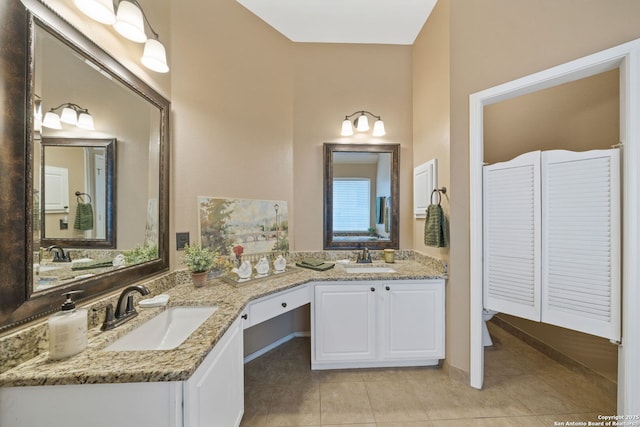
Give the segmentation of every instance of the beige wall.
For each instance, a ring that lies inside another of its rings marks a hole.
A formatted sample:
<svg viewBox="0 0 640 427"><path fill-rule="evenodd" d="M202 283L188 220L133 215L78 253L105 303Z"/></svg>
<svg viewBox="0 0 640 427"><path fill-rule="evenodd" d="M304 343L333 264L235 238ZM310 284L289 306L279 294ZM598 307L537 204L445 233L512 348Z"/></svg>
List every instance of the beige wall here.
<svg viewBox="0 0 640 427"><path fill-rule="evenodd" d="M413 47L413 121L414 137L413 144L414 156L412 168L436 157L438 164L438 187L447 187L450 191L450 83L449 0L439 0ZM411 216L413 228L414 249L435 257L449 260L449 248L435 248L424 245L424 219L415 219ZM450 192L442 196L442 205L446 215L450 214Z"/></svg>
<svg viewBox="0 0 640 427"><path fill-rule="evenodd" d="M461 316L448 319L449 363L468 372L469 368L469 179L469 114L468 103L470 94L598 51L640 37L640 27L636 24L640 11L640 2L633 0L617 0L614 7L607 0L586 0L578 3L571 1L543 0L535 2L524 0L491 0L480 2L469 0L458 0L450 3L451 33L451 170L456 172L451 177L451 261L449 286L456 295L455 306Z"/></svg>
<svg viewBox="0 0 640 427"><path fill-rule="evenodd" d="M275 200L288 201L290 231L296 217L292 214L293 196L293 144L292 140L293 70L291 43L233 0L209 2L187 0L172 3L172 130L172 185L173 231L190 231L192 242L199 242L197 196L204 196ZM174 253L174 266L181 256L181 252Z"/></svg>
<svg viewBox="0 0 640 427"><path fill-rule="evenodd" d="M450 216L451 207L450 168L450 44L449 36L450 28L450 9L449 0L439 0L424 27L413 46L413 120L414 138L413 143L414 157L413 168L435 157L438 162L438 187L446 186L448 190L441 200L445 215ZM459 343L453 337L469 315L457 304L458 300L467 298L467 288L461 285L453 286L451 282L447 282L446 291L446 344L447 364L463 369L464 351L459 348ZM424 245L424 219L415 219L411 216L411 222L413 226L414 249L434 257L449 260L449 248L435 248Z"/></svg>
<svg viewBox="0 0 640 427"><path fill-rule="evenodd" d="M484 161L489 164L509 160L520 154L530 151L560 149L578 151L584 151L594 149L607 149L619 142L619 70L615 70L487 106L484 110Z"/></svg>
<svg viewBox="0 0 640 427"><path fill-rule="evenodd" d="M400 248L412 248L411 216L412 208L412 139L411 46L328 44L295 44L294 109L294 215L296 220L293 246L295 250L322 250L323 210L323 177L322 146L324 142L339 143L400 143ZM382 117L387 134L379 138L372 137L370 132L347 137L340 137L341 124L345 116L359 110L366 110Z"/></svg>

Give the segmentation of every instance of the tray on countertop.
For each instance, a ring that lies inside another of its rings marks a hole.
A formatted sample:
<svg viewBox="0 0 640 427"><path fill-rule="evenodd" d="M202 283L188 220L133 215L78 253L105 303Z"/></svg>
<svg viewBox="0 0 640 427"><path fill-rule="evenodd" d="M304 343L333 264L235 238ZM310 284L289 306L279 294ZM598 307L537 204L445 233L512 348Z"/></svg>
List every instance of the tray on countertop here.
<svg viewBox="0 0 640 427"><path fill-rule="evenodd" d="M279 277L295 272L301 271L300 268L287 265L284 271L280 272L276 272L275 270L271 270L266 274L260 275L253 271L250 277L246 279L240 279L236 273L228 273L218 277L225 282L237 287L243 286L265 280Z"/></svg>

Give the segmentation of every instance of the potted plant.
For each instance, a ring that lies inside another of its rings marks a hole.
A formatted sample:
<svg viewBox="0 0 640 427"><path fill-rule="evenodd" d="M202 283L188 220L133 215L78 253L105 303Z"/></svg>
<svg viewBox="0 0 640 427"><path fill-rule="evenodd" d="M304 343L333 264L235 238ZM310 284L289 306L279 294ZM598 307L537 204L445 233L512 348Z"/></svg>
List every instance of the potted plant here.
<svg viewBox="0 0 640 427"><path fill-rule="evenodd" d="M213 264L215 253L208 248L204 248L198 245L191 246L185 245L183 260L191 272L192 280L195 287L201 287L206 283L207 275Z"/></svg>

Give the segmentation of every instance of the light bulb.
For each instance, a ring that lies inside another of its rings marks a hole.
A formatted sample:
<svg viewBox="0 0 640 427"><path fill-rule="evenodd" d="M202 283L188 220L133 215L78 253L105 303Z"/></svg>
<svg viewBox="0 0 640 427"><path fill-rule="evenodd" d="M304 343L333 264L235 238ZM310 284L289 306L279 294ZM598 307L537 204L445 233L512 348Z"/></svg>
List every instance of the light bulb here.
<svg viewBox="0 0 640 427"><path fill-rule="evenodd" d="M355 124L356 122L356 130L360 132L368 131L369 129L368 119L366 115L363 114L357 118Z"/></svg>
<svg viewBox="0 0 640 427"><path fill-rule="evenodd" d="M42 122L42 126L53 129L61 129L62 127L60 121L60 117L55 113L51 111L50 111L46 113Z"/></svg>
<svg viewBox="0 0 640 427"><path fill-rule="evenodd" d="M88 112L84 112L79 115L77 123L77 127L88 130L95 130L93 118Z"/></svg>
<svg viewBox="0 0 640 427"><path fill-rule="evenodd" d="M116 16L116 21L113 25L115 30L124 37L135 42L142 43L146 41L147 39L144 29L144 23L142 11L132 2L125 0L121 0L119 4Z"/></svg>
<svg viewBox="0 0 640 427"><path fill-rule="evenodd" d="M116 16L114 12L112 0L74 0L74 3L78 9L91 18L101 23L108 25L113 25L116 21Z"/></svg>
<svg viewBox="0 0 640 427"><path fill-rule="evenodd" d="M169 68L167 64L166 53L164 46L156 39L148 39L145 44L143 55L141 61L146 67L156 72L165 73L169 71Z"/></svg>
<svg viewBox="0 0 640 427"><path fill-rule="evenodd" d="M379 119L375 121L372 135L375 136L383 136L386 134L383 121Z"/></svg>
<svg viewBox="0 0 640 427"><path fill-rule="evenodd" d="M61 113L60 117L60 121L64 123L75 125L77 124L77 115L76 111L72 108L68 107L64 107Z"/></svg>
<svg viewBox="0 0 640 427"><path fill-rule="evenodd" d="M349 136L353 135L353 128L350 120L346 119L345 119L342 124L342 128L341 133L342 136Z"/></svg>

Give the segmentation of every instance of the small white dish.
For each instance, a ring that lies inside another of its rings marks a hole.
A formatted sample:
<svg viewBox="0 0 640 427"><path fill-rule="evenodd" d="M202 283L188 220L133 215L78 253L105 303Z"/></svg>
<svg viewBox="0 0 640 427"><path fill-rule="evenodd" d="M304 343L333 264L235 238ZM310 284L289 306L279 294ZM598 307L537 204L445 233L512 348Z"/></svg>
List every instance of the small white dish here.
<svg viewBox="0 0 640 427"><path fill-rule="evenodd" d="M169 295L165 294L161 294L154 297L139 301L139 306L145 308L157 307L161 307L166 306L169 300Z"/></svg>
<svg viewBox="0 0 640 427"><path fill-rule="evenodd" d="M336 263L342 265L347 265L351 262L350 261L349 259L344 259L340 260L337 260Z"/></svg>

